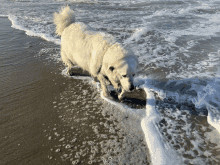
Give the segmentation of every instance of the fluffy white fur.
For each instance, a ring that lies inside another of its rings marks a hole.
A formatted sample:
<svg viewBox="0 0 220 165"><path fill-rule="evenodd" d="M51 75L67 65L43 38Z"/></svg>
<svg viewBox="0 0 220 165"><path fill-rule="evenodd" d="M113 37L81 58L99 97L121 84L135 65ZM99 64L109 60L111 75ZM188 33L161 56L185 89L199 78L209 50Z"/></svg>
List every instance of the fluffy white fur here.
<svg viewBox="0 0 220 165"><path fill-rule="evenodd" d="M88 26L83 23L75 22L75 14L68 6L61 9L60 13L54 13L54 22L56 26L56 33L61 36L61 57L63 61L68 67L67 74L71 75L71 68L75 65L79 66L90 73L93 78L97 78L100 82L104 97L109 97L109 92L107 88L106 80L110 81L114 87L114 88L118 90L122 87L122 92L119 96L120 100L123 96L125 91L129 91L134 88L133 83L133 77L136 73L137 67L138 62L132 51L124 49L120 43L116 42L112 35L94 31Z"/></svg>

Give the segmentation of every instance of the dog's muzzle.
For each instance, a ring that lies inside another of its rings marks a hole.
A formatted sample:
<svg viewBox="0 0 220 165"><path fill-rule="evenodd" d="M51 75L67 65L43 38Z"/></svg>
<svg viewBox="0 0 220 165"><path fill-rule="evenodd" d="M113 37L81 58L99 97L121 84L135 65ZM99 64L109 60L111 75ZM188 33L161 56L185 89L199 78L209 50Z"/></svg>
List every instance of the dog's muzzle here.
<svg viewBox="0 0 220 165"><path fill-rule="evenodd" d="M133 84L132 83L129 89L131 91L133 91L135 88Z"/></svg>

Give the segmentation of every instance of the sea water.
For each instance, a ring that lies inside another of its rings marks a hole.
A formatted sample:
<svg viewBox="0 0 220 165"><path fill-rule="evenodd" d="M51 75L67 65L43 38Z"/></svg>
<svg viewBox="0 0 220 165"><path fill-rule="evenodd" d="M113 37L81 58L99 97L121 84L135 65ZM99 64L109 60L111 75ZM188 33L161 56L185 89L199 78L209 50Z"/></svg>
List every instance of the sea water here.
<svg viewBox="0 0 220 165"><path fill-rule="evenodd" d="M139 64L139 74L134 80L146 91L148 100L145 110L133 110L108 100L104 103L95 103L99 96L98 87L90 90L92 86L91 79L80 80L89 85L88 89L72 90L77 87L77 83L71 86L67 86L66 90L54 99L54 109L60 114L59 118L64 122L66 127L72 128L72 132L65 133L65 129L56 131L56 122L53 128L48 128L53 135L46 134L48 140L56 139L58 144L52 147L52 152L59 153L63 146L67 151L59 155L64 160L70 159L73 164L79 162L80 158L90 152L90 157L86 159L88 164L93 162L117 164L147 164L146 155L150 153L147 159L151 159L152 164L220 164L220 115L219 111L220 105L219 91L220 87L220 28L220 2L216 0L202 0L156 1L138 0L134 1L124 0L113 1L107 0L56 0L24 0L6 1L0 0L1 4L0 17L7 17L12 23L12 27L26 32L27 35L39 37L56 44L59 50L60 38L55 33L55 26L53 22L53 13L59 11L62 6L67 4L75 11L77 22L84 22L96 30L111 34L126 46L130 47L138 58ZM109 120L105 123L96 119L93 110L99 112ZM75 111L72 105L77 107L77 101L84 102L84 108ZM48 60L60 60L60 55L51 55ZM95 93L90 102L85 101L90 93ZM41 55L51 49L46 47L37 54ZM80 146L72 146L77 140L82 142ZM109 132L99 132L100 127ZM88 121L92 123L81 122L85 125L79 125L81 121ZM81 139L77 139L76 134L80 134ZM79 79L75 82L82 83Z"/></svg>

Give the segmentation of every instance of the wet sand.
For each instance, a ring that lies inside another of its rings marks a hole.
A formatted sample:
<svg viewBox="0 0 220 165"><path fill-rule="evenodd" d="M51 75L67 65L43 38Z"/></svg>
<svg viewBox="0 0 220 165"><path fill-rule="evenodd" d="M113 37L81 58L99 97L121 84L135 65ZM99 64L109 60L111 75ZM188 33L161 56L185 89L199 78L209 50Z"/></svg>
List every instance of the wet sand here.
<svg viewBox="0 0 220 165"><path fill-rule="evenodd" d="M59 55L59 46L53 44L45 41L39 38L27 36L24 32L11 28L11 22L6 18L0 18L1 25L0 30L1 34L0 39L0 55L1 60L0 75L0 83L1 87L0 96L0 156L1 164L7 164L11 165L18 164L29 164L33 165L37 164L101 164L104 162L116 161L127 162L136 162L140 164L149 164L146 154L147 150L141 128L136 129L140 123L140 119L124 114L108 103L103 102L97 89L87 80L78 80L62 76L61 72L64 68L62 63L53 59L53 55ZM145 101L141 101L139 107L145 105ZM47 51L41 51L48 47Z"/></svg>
<svg viewBox="0 0 220 165"><path fill-rule="evenodd" d="M0 30L1 31L0 42L1 65L0 72L1 72L0 79L1 88L0 109L0 156L1 164L49 164L47 156L50 149L44 136L43 127L42 123L49 124L47 123L57 119L53 112L51 100L52 98L65 88L64 81L66 80L60 75L54 73L54 63L45 63L44 58L38 58L34 57L39 50L43 47L43 43L47 43L41 39L27 36L24 32L11 28L11 22L6 18L0 18L1 23ZM57 81L56 85L51 81Z"/></svg>

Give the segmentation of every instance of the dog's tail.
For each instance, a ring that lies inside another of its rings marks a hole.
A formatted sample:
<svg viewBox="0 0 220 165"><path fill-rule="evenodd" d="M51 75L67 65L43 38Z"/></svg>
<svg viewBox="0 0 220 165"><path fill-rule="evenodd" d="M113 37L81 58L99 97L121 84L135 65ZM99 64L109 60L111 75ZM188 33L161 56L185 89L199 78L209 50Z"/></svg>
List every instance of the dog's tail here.
<svg viewBox="0 0 220 165"><path fill-rule="evenodd" d="M54 23L56 26L56 31L57 35L61 35L65 28L69 26L71 24L75 22L75 15L74 11L69 8L69 6L65 6L67 7L63 7L59 13L54 13Z"/></svg>

